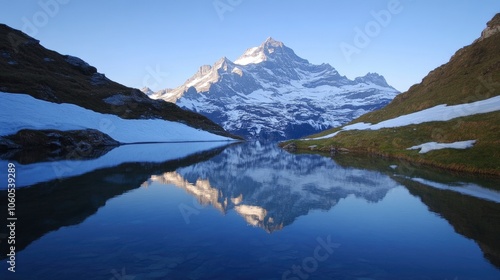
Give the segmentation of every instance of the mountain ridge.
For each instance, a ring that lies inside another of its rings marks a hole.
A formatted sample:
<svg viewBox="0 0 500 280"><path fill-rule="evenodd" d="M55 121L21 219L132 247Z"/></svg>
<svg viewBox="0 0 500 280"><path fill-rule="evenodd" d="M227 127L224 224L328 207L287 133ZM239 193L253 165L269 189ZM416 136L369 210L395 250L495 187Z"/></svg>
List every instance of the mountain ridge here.
<svg viewBox="0 0 500 280"><path fill-rule="evenodd" d="M316 65L296 55L294 51L281 42L270 37L257 47L249 48L234 62L224 56L212 65L204 65L182 85L170 91L159 91L149 95L152 99L161 99L175 103L181 107L205 115L232 133L248 138L275 140L281 140L309 134L313 132L343 124L364 113L380 107L386 104L400 92L388 85L383 76L373 73L352 80L340 75L334 67L325 63ZM312 120L306 120L306 116L313 116Z"/></svg>

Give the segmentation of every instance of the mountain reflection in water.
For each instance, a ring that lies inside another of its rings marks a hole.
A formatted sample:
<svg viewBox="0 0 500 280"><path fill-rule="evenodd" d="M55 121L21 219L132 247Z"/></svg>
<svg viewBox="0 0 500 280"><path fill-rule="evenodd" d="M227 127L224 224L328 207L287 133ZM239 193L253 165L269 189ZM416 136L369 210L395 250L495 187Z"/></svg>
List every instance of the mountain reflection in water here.
<svg viewBox="0 0 500 280"><path fill-rule="evenodd" d="M47 172L55 162L16 163L20 175L43 171L46 181L24 178L35 183L16 189L16 213L19 222L16 226L16 245L18 264L17 278L7 278L5 256L0 273L4 279L111 279L126 268L126 273L135 279L279 279L294 265L300 264L312 254L319 238L329 238L340 245L327 260L318 264L317 270L308 273L311 279L472 279L500 279L500 212L498 179L462 177L398 161L364 156L338 155L333 158L312 154L292 154L282 150L272 143L250 142L226 147L221 144L177 144L135 145L109 151L100 158L74 163L86 168L61 179ZM7 191L0 190L0 199L7 201ZM2 253L7 251L7 242L0 242ZM6 211L2 211L0 218L6 220Z"/></svg>
<svg viewBox="0 0 500 280"><path fill-rule="evenodd" d="M314 155L295 155L284 152L273 145L262 145L258 143L250 149L244 145L235 146L222 152L216 159L199 163L160 175L153 175L145 184L157 183L174 185L185 190L192 195L203 205L210 205L225 214L232 208L238 213L251 225L260 227L269 232L281 229L290 224L300 216L306 215L312 210L330 210L339 200L351 195L364 199L369 202L376 202L382 200L389 190L400 185L389 177L374 171L368 171L342 167L335 164L331 159Z"/></svg>

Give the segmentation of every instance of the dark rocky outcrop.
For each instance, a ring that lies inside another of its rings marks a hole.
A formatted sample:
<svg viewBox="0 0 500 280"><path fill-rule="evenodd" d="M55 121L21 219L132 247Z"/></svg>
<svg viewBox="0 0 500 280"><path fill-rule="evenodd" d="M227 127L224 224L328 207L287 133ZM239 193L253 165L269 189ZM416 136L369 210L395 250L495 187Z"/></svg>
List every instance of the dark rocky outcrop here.
<svg viewBox="0 0 500 280"><path fill-rule="evenodd" d="M109 136L97 130L90 129L84 130L61 131L57 130L34 130L24 129L12 135L0 137L0 158L5 159L13 159L23 164L44 161L70 159L85 159L98 158L120 144Z"/></svg>
<svg viewBox="0 0 500 280"><path fill-rule="evenodd" d="M481 36L478 40L479 41L487 38L499 32L500 32L500 13L498 13L487 23L487 27L482 31Z"/></svg>

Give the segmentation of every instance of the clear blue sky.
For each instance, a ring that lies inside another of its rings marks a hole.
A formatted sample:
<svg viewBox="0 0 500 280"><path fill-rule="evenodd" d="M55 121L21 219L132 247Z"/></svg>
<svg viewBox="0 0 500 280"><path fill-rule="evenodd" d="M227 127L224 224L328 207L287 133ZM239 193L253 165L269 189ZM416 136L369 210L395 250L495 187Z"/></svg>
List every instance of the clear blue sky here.
<svg viewBox="0 0 500 280"><path fill-rule="evenodd" d="M270 36L295 50L296 54L316 64L329 63L342 74L352 79L370 72L377 72L385 76L390 84L402 91L419 82L431 70L448 61L455 51L479 37L486 24L500 9L500 1L472 0L444 0L440 1L424 0L336 0L299 1L257 0L111 1L51 0L27 1L11 1L1 0L0 22L22 30L40 40L44 46L62 53L80 57L114 80L128 86L140 88L147 85L155 90L179 86L204 64L212 64L224 55L233 61L248 48L259 45ZM390 14L390 18L377 23L373 14L383 10ZM369 42L355 39L358 29L368 34ZM357 51L347 56L340 46L353 46Z"/></svg>

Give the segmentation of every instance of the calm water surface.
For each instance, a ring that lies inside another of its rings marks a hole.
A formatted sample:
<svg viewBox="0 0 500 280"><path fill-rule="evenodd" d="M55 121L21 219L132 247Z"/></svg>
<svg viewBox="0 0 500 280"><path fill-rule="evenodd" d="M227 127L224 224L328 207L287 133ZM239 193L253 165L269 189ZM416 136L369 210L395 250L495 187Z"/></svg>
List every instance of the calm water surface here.
<svg viewBox="0 0 500 280"><path fill-rule="evenodd" d="M109 280L170 279L349 279L357 280L384 279L500 279L500 193L497 179L461 177L412 166L402 162L347 155L331 157L311 154L294 155L281 150L273 144L257 143L240 144L224 147L217 143L165 144L124 146L105 153L100 157L82 161L75 158L52 162L9 160L16 163L19 186L16 192L16 273L8 272L5 237L0 244L2 250L1 279L103 279ZM6 221L6 192L4 188L0 193L2 202L2 220ZM7 235L3 228L0 234Z"/></svg>

